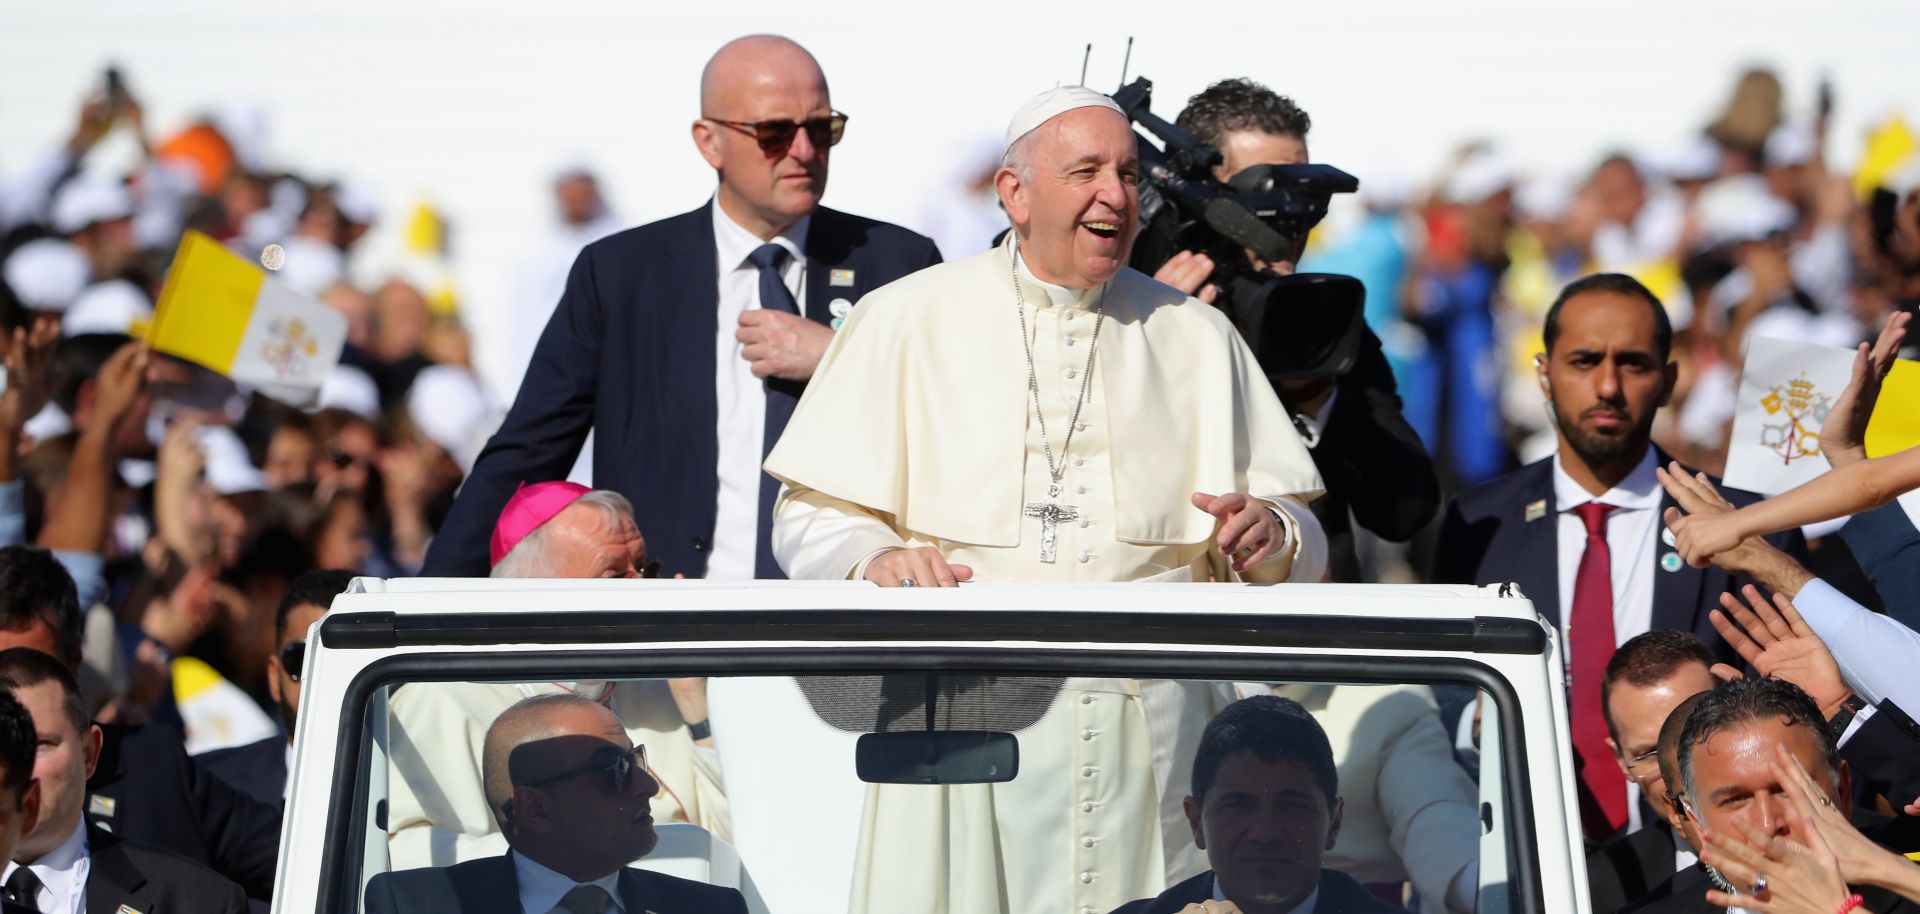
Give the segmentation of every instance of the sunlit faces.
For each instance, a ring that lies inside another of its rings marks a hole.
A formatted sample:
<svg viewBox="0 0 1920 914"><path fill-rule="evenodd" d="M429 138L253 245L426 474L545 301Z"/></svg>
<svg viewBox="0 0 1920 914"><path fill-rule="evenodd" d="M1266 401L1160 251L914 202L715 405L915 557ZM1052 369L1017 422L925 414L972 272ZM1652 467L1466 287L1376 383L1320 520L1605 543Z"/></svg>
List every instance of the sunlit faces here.
<svg viewBox="0 0 1920 914"><path fill-rule="evenodd" d="M829 148L815 143L808 130L799 130L784 149L764 150L751 132L719 123L787 120L801 123L831 116L827 82L815 59L796 43L770 36L752 36L727 44L710 60L702 82L702 119L694 123L693 136L703 158L720 174L718 201L728 216L761 238L769 238L813 212L827 185Z"/></svg>
<svg viewBox="0 0 1920 914"><path fill-rule="evenodd" d="M1028 169L1003 168L996 177L996 188L1020 239L1021 257L1039 279L1071 288L1090 288L1104 283L1126 265L1138 226L1140 169L1133 134L1124 116L1108 108L1087 107L1069 110L1043 123L1024 141L1031 142Z"/></svg>
<svg viewBox="0 0 1920 914"><path fill-rule="evenodd" d="M1261 910L1290 911L1317 888L1323 854L1334 846L1339 831L1342 803L1323 794L1310 767L1289 759L1267 761L1249 749L1229 754L1221 763L1214 782L1203 798L1186 798L1186 811L1197 847L1205 850L1218 883L1228 897L1243 906L1258 905Z"/></svg>
<svg viewBox="0 0 1920 914"><path fill-rule="evenodd" d="M1664 795L1673 789L1663 779L1655 752L1664 723L1675 708L1691 696L1711 689L1717 684L1705 664L1695 662L1682 665L1668 677L1650 686L1640 686L1624 681L1615 682L1608 693L1606 712L1614 734L1608 743L1627 778L1638 784L1654 810L1663 820L1670 817L1671 807Z"/></svg>
<svg viewBox="0 0 1920 914"><path fill-rule="evenodd" d="M1713 735L1692 749L1693 791L1688 800L1694 813L1710 829L1736 835L1753 828L1766 835L1792 837L1792 831L1783 814L1788 798L1772 768L1776 746L1784 746L1844 816L1848 813L1849 782L1843 762L1837 777L1829 776L1831 771L1815 735L1807 728L1819 724L1789 724L1784 717L1754 719Z"/></svg>
<svg viewBox="0 0 1920 914"><path fill-rule="evenodd" d="M1653 304L1629 294L1594 289L1566 300L1559 314L1560 333L1542 366L1542 378L1560 433L1573 452L1589 465L1604 465L1630 456L1650 440L1651 427L1658 409L1670 400L1676 370L1664 360L1658 348Z"/></svg>
<svg viewBox="0 0 1920 914"><path fill-rule="evenodd" d="M60 682L50 679L40 683L15 689L14 694L32 717L39 739L34 775L41 788L42 816L32 832L22 836L16 855L31 860L51 850L65 840L79 824L86 792L86 782L96 763L100 747L99 730L89 724L83 732L77 730L64 705L65 693Z"/></svg>

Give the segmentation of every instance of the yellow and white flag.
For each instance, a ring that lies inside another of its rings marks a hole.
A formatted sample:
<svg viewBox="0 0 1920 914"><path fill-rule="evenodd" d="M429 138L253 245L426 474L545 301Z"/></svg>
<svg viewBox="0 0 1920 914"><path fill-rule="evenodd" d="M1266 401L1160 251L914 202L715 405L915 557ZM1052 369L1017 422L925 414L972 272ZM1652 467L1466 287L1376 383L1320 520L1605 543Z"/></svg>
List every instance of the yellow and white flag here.
<svg viewBox="0 0 1920 914"><path fill-rule="evenodd" d="M1749 339L1724 477L1726 485L1774 496L1827 472L1831 467L1819 449L1818 431L1850 380L1855 354L1853 350L1755 335ZM1886 380L1867 429L1865 442L1869 456L1882 456L1920 443L1920 431L1913 420L1913 397L1920 392L1920 365L1900 360Z"/></svg>
<svg viewBox="0 0 1920 914"><path fill-rule="evenodd" d="M340 360L348 329L345 318L319 302L287 288L262 269L202 233L188 231L178 249L145 337L154 349L206 367L292 406L309 406L317 402L321 385Z"/></svg>

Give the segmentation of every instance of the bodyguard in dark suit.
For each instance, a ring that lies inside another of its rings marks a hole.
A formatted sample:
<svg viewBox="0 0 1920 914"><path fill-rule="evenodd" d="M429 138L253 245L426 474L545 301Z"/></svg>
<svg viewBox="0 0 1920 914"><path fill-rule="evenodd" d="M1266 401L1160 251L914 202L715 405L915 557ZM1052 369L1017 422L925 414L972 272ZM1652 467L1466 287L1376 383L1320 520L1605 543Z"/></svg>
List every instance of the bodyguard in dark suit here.
<svg viewBox="0 0 1920 914"><path fill-rule="evenodd" d="M745 914L745 900L738 891L632 869L626 865L650 852L657 842L648 801L661 787L647 772L644 747L633 746L619 718L599 703L569 692L533 696L510 707L489 726L483 745L483 776L488 807L494 811L511 850L505 855L441 867L377 874L367 885L365 900L368 914L396 914L415 911L448 914L545 914L556 907L579 914L606 914L616 897L627 914Z"/></svg>
<svg viewBox="0 0 1920 914"><path fill-rule="evenodd" d="M1735 582L1718 569L1693 569L1661 539L1662 513L1673 504L1653 473L1668 457L1650 443L1656 411L1669 401L1678 372L1670 357L1672 332L1664 307L1641 283L1621 274L1597 274L1568 284L1548 311L1544 327L1546 350L1536 361L1539 382L1558 430L1557 454L1460 495L1447 507L1440 530L1432 580L1447 583L1516 583L1567 644L1572 739L1579 776L1583 825L1592 839L1612 833L1627 821L1625 781L1608 751L1600 698L1601 675L1616 645L1646 630L1671 629L1693 632L1729 661L1733 656L1709 621L1709 611ZM1790 551L1805 555L1797 530L1776 541ZM1725 496L1741 505L1757 497L1729 490Z"/></svg>
<svg viewBox="0 0 1920 914"><path fill-rule="evenodd" d="M1115 914L1173 914L1186 906L1216 899L1230 901L1245 914L1291 914L1298 909L1317 914L1403 914L1401 909L1374 898L1347 874L1320 868L1324 852L1336 844L1344 806L1338 794L1338 772L1327 736L1315 719L1297 702L1276 696L1262 695L1239 700L1221 711L1203 730L1193 764L1192 793L1183 803L1196 846L1206 851L1211 870L1170 888L1155 898L1136 900L1116 909Z"/></svg>
<svg viewBox="0 0 1920 914"><path fill-rule="evenodd" d="M713 201L692 212L611 236L584 248L538 346L513 408L479 457L427 557L423 575L483 576L488 572L488 536L508 498L520 484L565 478L590 430L594 431L594 485L629 497L651 553L671 572L694 577L781 577L769 543L771 506L778 487L758 467L776 440L839 322L865 292L940 261L932 241L901 228L817 206L826 184L829 148L840 139L847 117L830 109L825 78L809 53L786 39L758 35L730 43L710 60L702 79L702 117L693 126L695 144L720 177Z"/></svg>
<svg viewBox="0 0 1920 914"><path fill-rule="evenodd" d="M87 914L104 914L132 910L148 914L189 911L234 914L248 910L246 896L241 887L180 854L132 843L85 822L82 806L87 803L86 778L98 760L101 742L100 730L86 721L78 685L68 669L52 656L28 647L0 650L0 685L31 713L40 748L35 770L42 802L38 821L15 849L2 884L13 901L34 905L41 911L69 911L82 897Z"/></svg>

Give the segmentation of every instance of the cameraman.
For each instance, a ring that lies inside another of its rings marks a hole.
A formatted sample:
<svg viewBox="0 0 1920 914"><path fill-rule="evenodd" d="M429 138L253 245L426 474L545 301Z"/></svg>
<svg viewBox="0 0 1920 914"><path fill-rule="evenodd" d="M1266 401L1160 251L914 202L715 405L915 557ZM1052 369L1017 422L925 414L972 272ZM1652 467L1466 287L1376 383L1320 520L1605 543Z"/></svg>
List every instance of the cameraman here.
<svg viewBox="0 0 1920 914"><path fill-rule="evenodd" d="M1431 520L1439 505L1438 483L1429 454L1402 414L1401 400L1378 337L1367 327L1354 369L1339 378L1280 381L1275 387L1300 428L1326 486L1326 494L1310 504L1328 536L1332 580L1348 583L1363 580L1348 520L1349 508L1360 525L1389 541L1406 542ZM1224 161L1213 170L1222 183L1251 165L1307 164L1308 115L1293 102L1248 79L1220 80L1190 99L1175 124L1220 150ZM1220 289L1207 282L1219 265L1203 254L1182 250L1156 269L1155 279L1212 303ZM1306 238L1300 237L1289 257L1269 264L1247 254L1251 270L1290 275ZM1399 291L1382 289L1369 294L1394 295Z"/></svg>

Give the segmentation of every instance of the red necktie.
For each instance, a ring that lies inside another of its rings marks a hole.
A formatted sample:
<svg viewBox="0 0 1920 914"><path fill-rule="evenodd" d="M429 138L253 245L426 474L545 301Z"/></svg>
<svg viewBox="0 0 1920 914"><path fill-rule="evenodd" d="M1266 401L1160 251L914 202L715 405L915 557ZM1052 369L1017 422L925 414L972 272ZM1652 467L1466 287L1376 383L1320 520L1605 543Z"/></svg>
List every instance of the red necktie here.
<svg viewBox="0 0 1920 914"><path fill-rule="evenodd" d="M1572 735L1579 776L1582 822L1589 837L1603 838L1625 824L1627 817L1625 779L1606 744L1608 736L1601 696L1601 683L1605 669L1615 649L1610 552L1605 533L1606 518L1613 506L1590 501L1575 507L1575 512L1585 524L1587 534L1584 552L1576 575L1569 625L1571 661L1570 699Z"/></svg>

